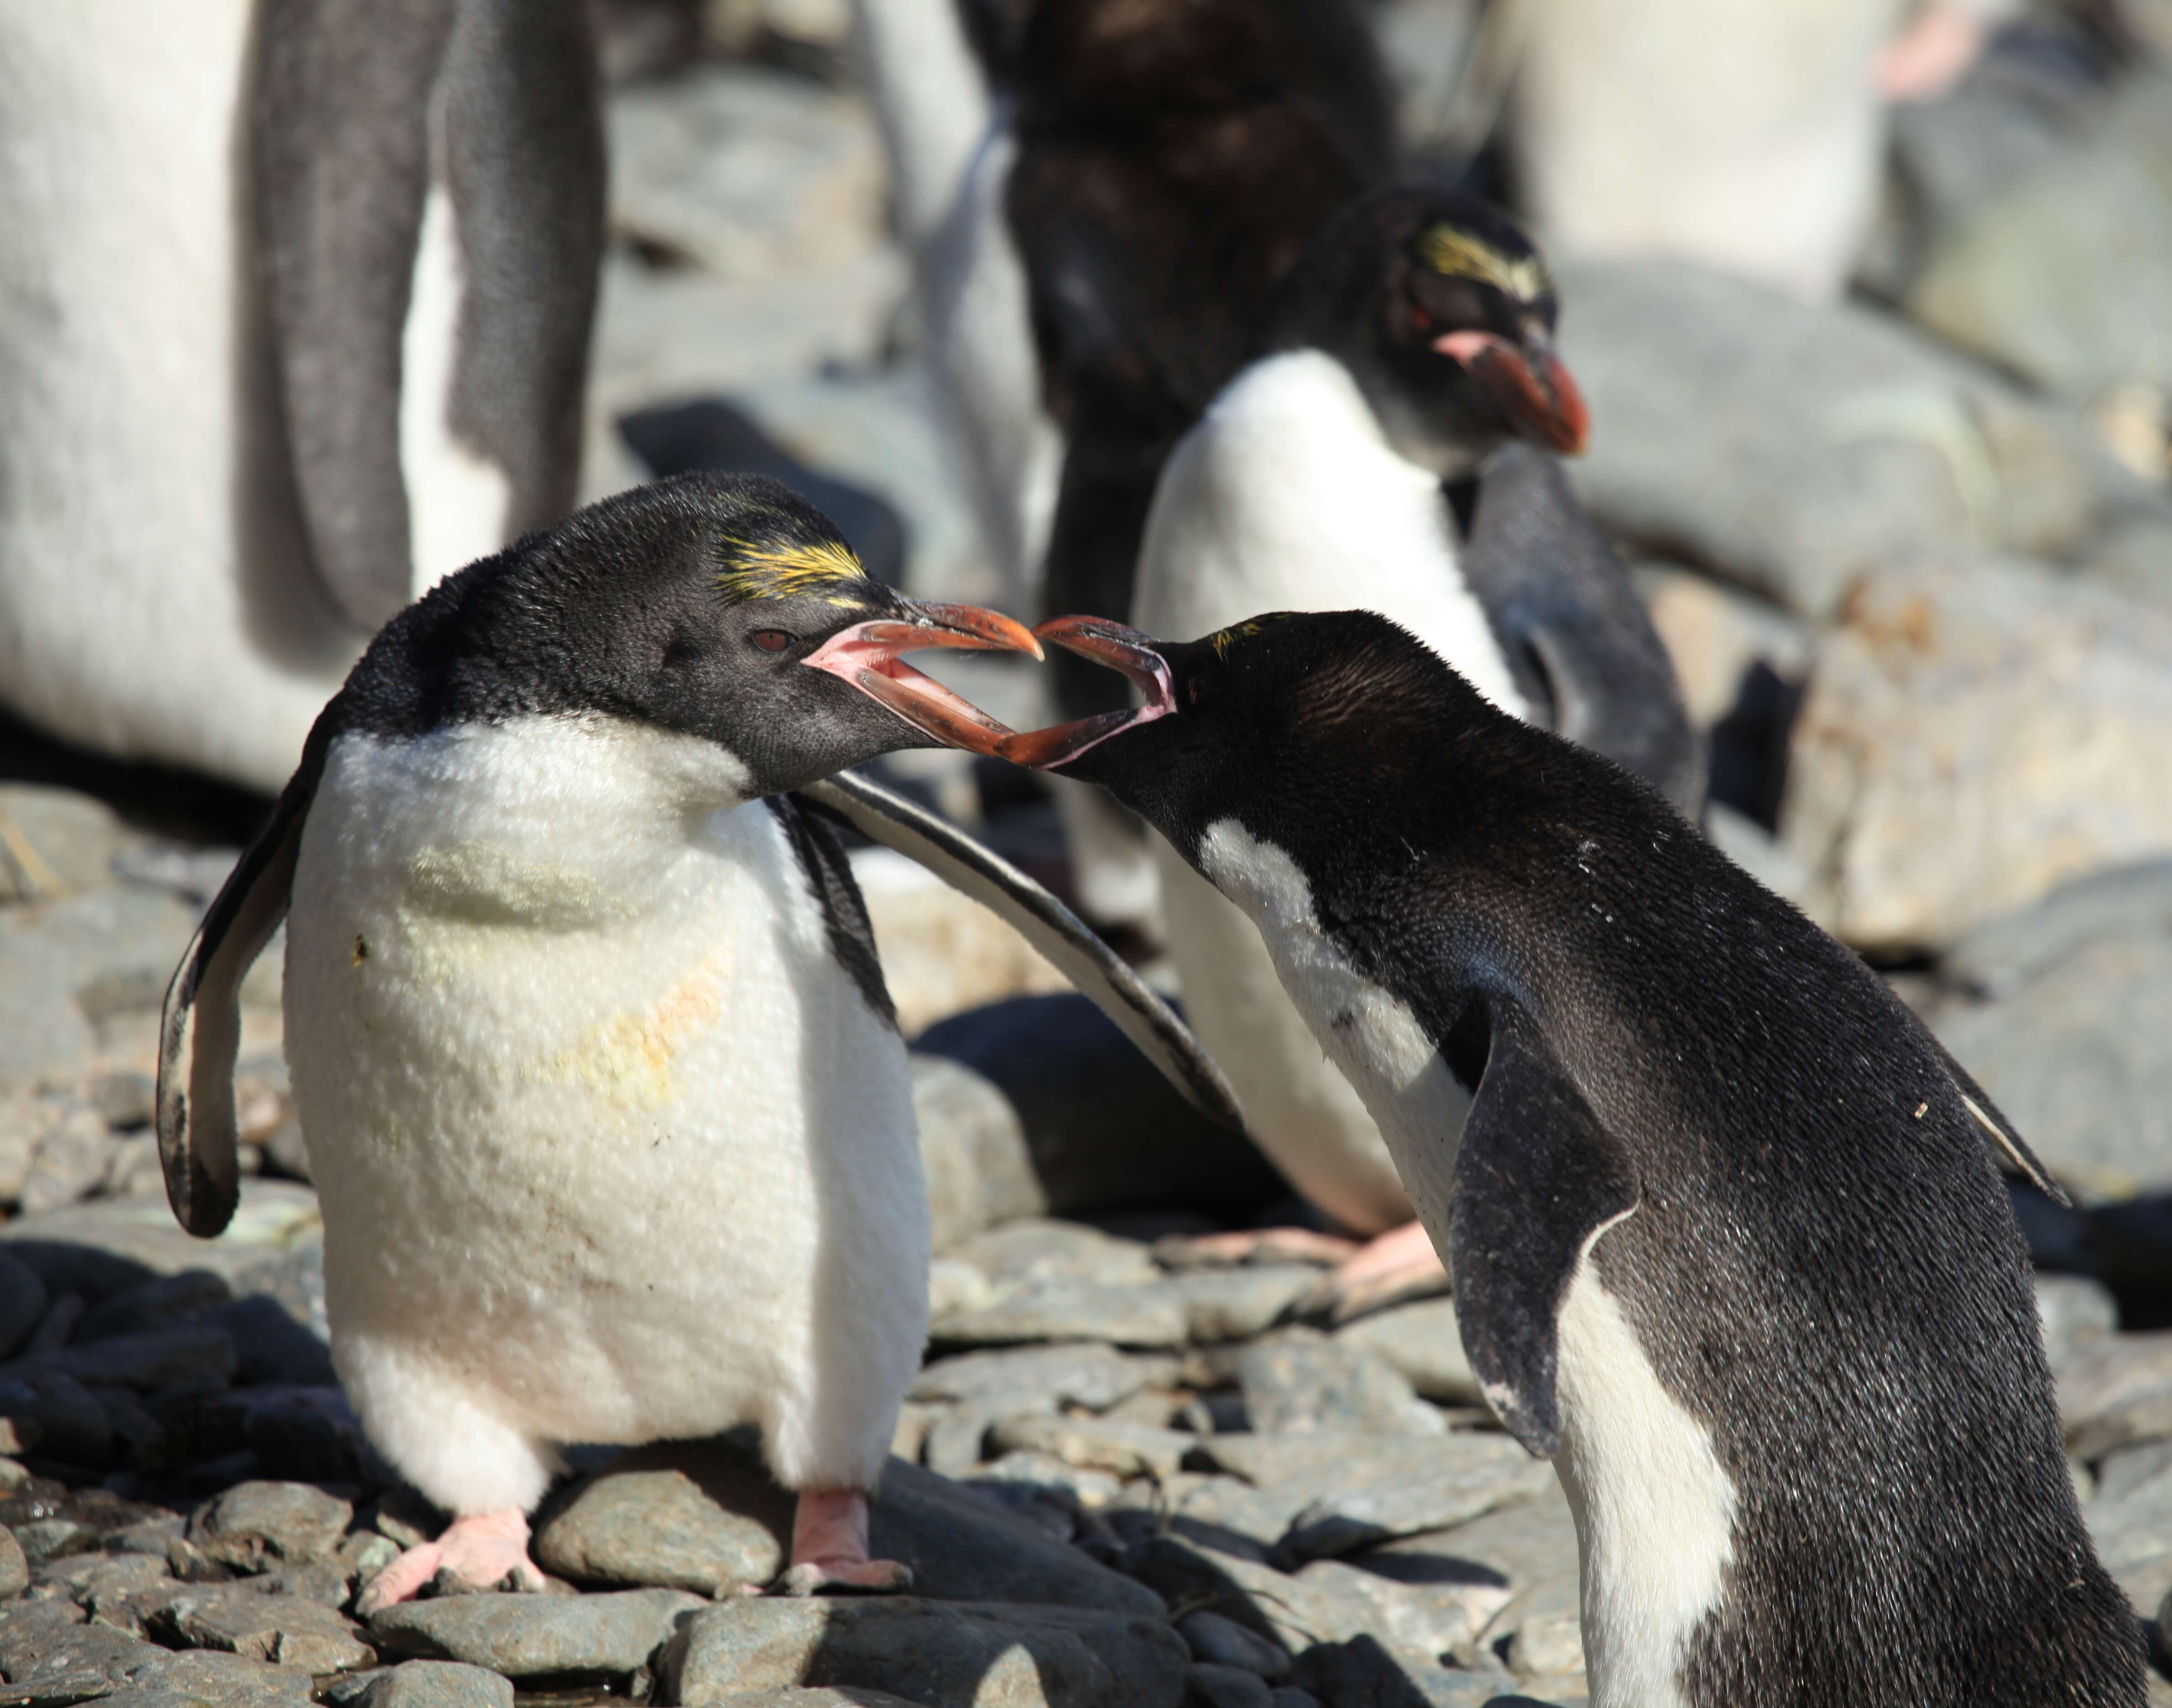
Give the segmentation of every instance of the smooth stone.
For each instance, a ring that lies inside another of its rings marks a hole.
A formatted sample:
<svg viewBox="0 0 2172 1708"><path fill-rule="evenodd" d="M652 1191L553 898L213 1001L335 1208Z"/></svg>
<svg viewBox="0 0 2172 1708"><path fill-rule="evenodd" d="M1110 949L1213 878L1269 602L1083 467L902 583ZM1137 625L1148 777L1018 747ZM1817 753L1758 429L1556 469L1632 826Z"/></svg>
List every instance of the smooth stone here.
<svg viewBox="0 0 2172 1708"><path fill-rule="evenodd" d="M1053 1218L1027 1217L987 1230L960 1243L952 1254L979 1269L993 1283L1018 1283L1053 1279L1084 1281L1105 1286L1137 1286L1159 1281L1161 1272L1148 1247L1134 1240L1116 1238L1085 1224Z"/></svg>
<svg viewBox="0 0 2172 1708"><path fill-rule="evenodd" d="M919 1036L916 1049L961 1062L997 1086L1018 1114L1048 1215L1073 1215L1143 1206L1193 1209L1241 1221L1287 1195L1287 1188L1255 1147L1196 1112L1087 997L1067 993L1013 999L945 1019Z"/></svg>
<svg viewBox="0 0 2172 1708"><path fill-rule="evenodd" d="M130 1681L132 1673L167 1652L137 1637L105 1626L39 1622L19 1635L13 1628L19 1616L12 1609L0 1619L0 1671L4 1671L12 1698L29 1703L63 1703L104 1695Z"/></svg>
<svg viewBox="0 0 2172 1708"><path fill-rule="evenodd" d="M1423 1574L1376 1570L1368 1564L1322 1559L1304 1566L1296 1575L1300 1582L1331 1587L1370 1602L1376 1611L1372 1630L1392 1643L1417 1652L1436 1655L1474 1651L1480 1635L1511 1599L1512 1592L1489 1573L1463 1571Z"/></svg>
<svg viewBox="0 0 2172 1708"><path fill-rule="evenodd" d="M1533 1628L1532 1644L1548 1654L1558 1654L1568 1635L1578 1631L1580 1599L1578 1548L1573 1515L1557 1485L1529 1501L1503 1507L1452 1529L1390 1540L1359 1558L1364 1570L1406 1582L1459 1583L1508 1587L1511 1598L1488 1625L1482 1638L1489 1647L1515 1638L1527 1623ZM1562 1671L1582 1671L1580 1660Z"/></svg>
<svg viewBox="0 0 2172 1708"><path fill-rule="evenodd" d="M132 1673L130 1686L99 1700L116 1708L300 1708L314 1700L312 1676L308 1673L215 1650L196 1650L172 1654L162 1650Z"/></svg>
<svg viewBox="0 0 2172 1708"><path fill-rule="evenodd" d="M1815 876L1800 901L1814 919L1857 948L1911 951L1950 941L1985 920L2038 900L2064 882L2104 867L2161 856L2172 846L2172 791L2161 787L2161 756L2172 744L2172 614L2022 561L1954 552L1885 563L1854 581L1836 624L1820 635L1792 735L1779 823L1784 844ZM2090 976L2153 976L2116 957ZM2072 961L2047 975L2047 986L2073 970Z"/></svg>
<svg viewBox="0 0 2172 1708"><path fill-rule="evenodd" d="M2158 1439L2111 1451L2096 1464L2093 1486L2082 1498L2111 1501L2142 1487L2172 1467L2172 1439Z"/></svg>
<svg viewBox="0 0 2172 1708"><path fill-rule="evenodd" d="M954 1405L932 1425L924 1439L922 1458L928 1469L955 1480L976 1472L987 1461L989 1431L999 1420L1038 1414L1053 1415L1057 1409L1055 1400L1047 1394L1020 1390Z"/></svg>
<svg viewBox="0 0 2172 1708"><path fill-rule="evenodd" d="M1540 1495L1554 1484L1551 1466L1532 1458L1506 1436L1461 1431L1448 1438L1425 1470L1384 1481L1341 1488L1314 1498L1298 1512L1277 1552L1283 1563L1347 1555L1393 1538L1449 1528L1469 1521L1497 1507Z"/></svg>
<svg viewBox="0 0 2172 1708"><path fill-rule="evenodd" d="M341 1391L335 1386L277 1384L192 1395L166 1406L164 1464L191 1465L240 1451L250 1453L266 1480L298 1483L379 1483L387 1480Z"/></svg>
<svg viewBox="0 0 2172 1708"><path fill-rule="evenodd" d="M233 1299L232 1290L224 1279L207 1270L189 1270L177 1275L153 1277L102 1300L86 1312L71 1338L78 1343L164 1329L202 1318L220 1309Z"/></svg>
<svg viewBox="0 0 2172 1708"><path fill-rule="evenodd" d="M935 1603L906 1597L895 1599L761 1599L711 1609L690 1620L662 1658L658 1676L669 1699L692 1708L727 1700L735 1692L790 1684L861 1684L893 1692L927 1708L1176 1708L1183 1698L1190 1661L1180 1640L1157 1613L1130 1616L1069 1608Z"/></svg>
<svg viewBox="0 0 2172 1708"><path fill-rule="evenodd" d="M2172 933L2172 859L2157 859L2097 871L2057 887L2037 901L1984 921L1965 934L1941 956L1941 980L1983 1000L2011 994L2098 937Z"/></svg>
<svg viewBox="0 0 2172 1708"><path fill-rule="evenodd" d="M1072 986L1011 925L904 854L884 848L856 851L851 863L866 902L884 973L905 1036L915 1039L938 1021L1017 997L1067 991Z"/></svg>
<svg viewBox="0 0 2172 1708"><path fill-rule="evenodd" d="M909 1058L911 1088L930 1211L933 1249L944 1253L993 1223L1040 1211L1047 1207L1047 1197L1036 1174L1023 1125L1007 1097L994 1083L967 1065L915 1050Z"/></svg>
<svg viewBox="0 0 2172 1708"><path fill-rule="evenodd" d="M462 1663L424 1660L409 1661L376 1674L355 1700L363 1708L513 1708L516 1695L511 1680L487 1669Z"/></svg>
<svg viewBox="0 0 2172 1708"><path fill-rule="evenodd" d="M1074 1465L1044 1452L1013 1450L976 1469L965 1485L1017 1511L1026 1499L1045 1507L1052 1496L1054 1504L1067 1514L1097 1511L1121 1498L1124 1480L1110 1472ZM1067 1521L1060 1529L1063 1539L1071 1539L1076 1526Z"/></svg>
<svg viewBox="0 0 2172 1708"><path fill-rule="evenodd" d="M151 1011L196 927L196 911L169 894L106 886L33 909L0 910L0 1073L55 1074L85 1068L99 1048L98 1030L76 997L93 986L141 987Z"/></svg>
<svg viewBox="0 0 2172 1708"><path fill-rule="evenodd" d="M670 1638L684 1614L710 1605L703 1598L675 1590L643 1589L571 1597L529 1594L479 1593L397 1604L380 1610L369 1621L370 1635L387 1656L460 1661L518 1678L568 1672L630 1673L648 1663L654 1652Z"/></svg>
<svg viewBox="0 0 2172 1708"><path fill-rule="evenodd" d="M209 1586L176 1595L164 1610L162 1619L189 1646L223 1651L316 1675L370 1666L378 1658L374 1650L358 1638L357 1625L323 1603L294 1596L261 1593L252 1587Z"/></svg>
<svg viewBox="0 0 2172 1708"><path fill-rule="evenodd" d="M149 1392L182 1384L222 1386L232 1379L239 1364L233 1339L221 1329L185 1324L164 1329L78 1342L51 1352L36 1354L0 1368L0 1383L41 1370L57 1370L87 1385L124 1386Z"/></svg>
<svg viewBox="0 0 2172 1708"><path fill-rule="evenodd" d="M1704 565L1810 619L1830 619L1857 577L1929 551L1979 546L2056 557L2079 550L2098 523L2100 484L2116 474L2081 425L2024 397L2013 385L1942 348L1890 314L1852 303L1817 307L1728 274L1667 260L1560 260L1555 270L1564 300L1576 305L1562 325L1562 352L1602 429L1567 470L1585 506L1609 534L1667 546L1666 555Z"/></svg>
<svg viewBox="0 0 2172 1708"><path fill-rule="evenodd" d="M1211 1708L1273 1708L1273 1692L1266 1682L1255 1673L1239 1668L1208 1662L1195 1662L1191 1675L1195 1695L1203 1697Z"/></svg>
<svg viewBox="0 0 2172 1708"><path fill-rule="evenodd" d="M1467 1405L1484 1405L1482 1389L1465 1356L1452 1298L1427 1298L1362 1318L1336 1331L1334 1340L1379 1357L1397 1370L1418 1394L1429 1399Z"/></svg>
<svg viewBox="0 0 2172 1708"><path fill-rule="evenodd" d="M2118 1325L2118 1308L2111 1293L2102 1284L2085 1276L2039 1272L2034 1277L2036 1302L2048 1362L2056 1372L2083 1346L2116 1331Z"/></svg>
<svg viewBox="0 0 2172 1708"><path fill-rule="evenodd" d="M19 1191L19 1207L24 1216L37 1216L72 1205L104 1186L119 1151L119 1141L94 1108L71 1098L51 1099L43 1130L36 1141L29 1170Z"/></svg>
<svg viewBox="0 0 2172 1708"><path fill-rule="evenodd" d="M46 1313L49 1301L47 1291L34 1270L0 1250L0 1358L11 1354L30 1333Z"/></svg>
<svg viewBox="0 0 2172 1708"><path fill-rule="evenodd" d="M1142 1476L1164 1479L1175 1475L1198 1441L1197 1437L1175 1431L1110 1422L1093 1417L1030 1415L1003 1418L990 1431L994 1443L1001 1451L1045 1453L1071 1466L1108 1471L1123 1478Z"/></svg>
<svg viewBox="0 0 2172 1708"><path fill-rule="evenodd" d="M27 863L16 851L0 865L0 905L44 901L106 887L112 883L115 855L142 841L104 801L74 790L50 785L12 781L0 784L0 821L14 833L18 848L28 847L31 858Z"/></svg>
<svg viewBox="0 0 2172 1708"><path fill-rule="evenodd" d="M105 1412L88 1388L62 1370L14 1366L0 1377L0 1416L33 1426L40 1453L69 1464L96 1468L108 1463L113 1448L113 1431Z"/></svg>
<svg viewBox="0 0 2172 1708"><path fill-rule="evenodd" d="M1314 1497L1309 1486L1293 1490L1273 1485L1257 1486L1241 1477L1228 1474L1184 1473L1158 1485L1134 1485L1138 1508L1240 1538L1264 1560L1288 1532L1298 1512Z"/></svg>
<svg viewBox="0 0 2172 1708"><path fill-rule="evenodd" d="M1296 1678L1299 1684L1336 1708L1484 1708L1498 1701L1512 1686L1508 1677L1499 1673L1444 1668L1431 1656L1385 1645L1368 1633L1347 1640L1316 1645L1298 1658Z"/></svg>
<svg viewBox="0 0 2172 1708"><path fill-rule="evenodd" d="M2172 1330L2145 1334L2105 1335L2088 1343L2072 1354L2057 1374L2058 1399L2070 1453L2084 1462L2136 1442L2172 1435Z"/></svg>
<svg viewBox="0 0 2172 1708"><path fill-rule="evenodd" d="M306 1484L259 1480L242 1483L219 1494L196 1512L189 1523L188 1537L207 1557L245 1571L261 1571L277 1563L293 1564L320 1560L334 1552L353 1517L352 1503Z"/></svg>
<svg viewBox="0 0 2172 1708"><path fill-rule="evenodd" d="M1288 1677L1292 1658L1286 1650L1247 1627L1212 1611L1200 1609L1176 1620L1176 1627L1196 1662L1243 1668L1271 1683Z"/></svg>
<svg viewBox="0 0 2172 1708"><path fill-rule="evenodd" d="M1150 1350L1178 1347L1186 1343L1189 1327L1183 1303L1174 1293L1154 1287L1106 1286L1052 1277L1026 1283L983 1307L932 1320L928 1337L938 1345L974 1346L1087 1340L1101 1340L1122 1347Z"/></svg>
<svg viewBox="0 0 2172 1708"><path fill-rule="evenodd" d="M2163 1473L2116 1496L2102 1496L2083 1503L2082 1512L2101 1562L2136 1608L2154 1608L2172 1587L2172 1474Z"/></svg>
<svg viewBox="0 0 2172 1708"><path fill-rule="evenodd" d="M1166 1284L1182 1302L1189 1341L1203 1344L1243 1340L1266 1331L1281 1319L1285 1311L1318 1284L1320 1274L1316 1267L1296 1265L1261 1265L1228 1269L1196 1269L1174 1275Z"/></svg>
<svg viewBox="0 0 2172 1708"><path fill-rule="evenodd" d="M146 1271L167 1276L199 1268L218 1273L239 1291L248 1290L254 1270L320 1237L322 1222L315 1191L297 1183L245 1178L233 1222L212 1240L197 1239L180 1230L164 1201L152 1200L99 1200L0 1224L0 1247L32 1267L52 1292L78 1291L100 1300L146 1279Z"/></svg>
<svg viewBox="0 0 2172 1708"><path fill-rule="evenodd" d="M1445 1426L1436 1414L1417 1399L1408 1379L1384 1358L1355 1345L1328 1339L1312 1330L1289 1330L1246 1349L1239 1362L1238 1375L1252 1429L1263 1435L1337 1429L1394 1434L1444 1434Z"/></svg>
<svg viewBox="0 0 2172 1708"><path fill-rule="evenodd" d="M0 1524L0 1599L12 1598L27 1588L30 1581L28 1564L24 1551L11 1529Z"/></svg>
<svg viewBox="0 0 2172 1708"><path fill-rule="evenodd" d="M1052 1403L1103 1410L1148 1386L1173 1386L1181 1372L1180 1362L1172 1358L1127 1355L1104 1344L1086 1344L965 1353L933 1360L923 1367L907 1392L914 1399L963 1401L996 1398L1019 1393L1045 1393Z"/></svg>
<svg viewBox="0 0 2172 1708"><path fill-rule="evenodd" d="M1126 1555L1126 1569L1159 1592L1170 1606L1204 1606L1300 1657L1315 1643L1347 1641L1372 1630L1381 1615L1376 1600L1338 1581L1295 1576L1194 1539L1161 1534L1151 1538Z"/></svg>
<svg viewBox="0 0 2172 1708"><path fill-rule="evenodd" d="M922 1708L886 1691L855 1686L782 1687L733 1693L712 1699L712 1708Z"/></svg>
<svg viewBox="0 0 2172 1708"><path fill-rule="evenodd" d="M591 1478L536 1528L533 1557L546 1570L575 1581L673 1587L713 1596L771 1581L785 1564L786 1548L775 1527L777 1496L751 1477L745 1456L718 1443L659 1443L625 1454ZM765 1517L751 1516L732 1503L745 1504L751 1483L759 1490Z"/></svg>

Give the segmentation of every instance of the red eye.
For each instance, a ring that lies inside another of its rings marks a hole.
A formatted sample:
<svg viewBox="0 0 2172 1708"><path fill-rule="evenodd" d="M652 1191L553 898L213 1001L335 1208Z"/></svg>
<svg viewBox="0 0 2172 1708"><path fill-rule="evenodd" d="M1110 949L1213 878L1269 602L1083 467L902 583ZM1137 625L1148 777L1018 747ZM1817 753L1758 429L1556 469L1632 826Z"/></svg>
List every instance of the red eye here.
<svg viewBox="0 0 2172 1708"><path fill-rule="evenodd" d="M1430 330L1433 323L1431 314L1422 306L1412 305L1411 311L1412 322L1417 330L1422 331Z"/></svg>
<svg viewBox="0 0 2172 1708"><path fill-rule="evenodd" d="M754 631L750 637L755 645L766 652L777 653L793 645L793 636L782 630L766 629Z"/></svg>

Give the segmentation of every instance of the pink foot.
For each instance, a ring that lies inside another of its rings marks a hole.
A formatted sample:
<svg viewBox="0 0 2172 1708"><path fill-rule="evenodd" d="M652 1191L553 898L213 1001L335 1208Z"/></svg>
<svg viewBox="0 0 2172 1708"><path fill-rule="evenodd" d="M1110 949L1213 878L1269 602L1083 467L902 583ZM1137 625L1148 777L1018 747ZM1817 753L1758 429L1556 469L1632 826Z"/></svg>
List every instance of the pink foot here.
<svg viewBox="0 0 2172 1708"><path fill-rule="evenodd" d="M1329 1266L1341 1264L1363 1249L1357 1241L1291 1226L1171 1238L1157 1250L1165 1250L1173 1266L1194 1267L1239 1266L1250 1263L1309 1263Z"/></svg>
<svg viewBox="0 0 2172 1708"><path fill-rule="evenodd" d="M869 1559L869 1518L866 1492L855 1489L807 1490L799 1492L794 1517L791 1566L779 1582L786 1593L804 1597L831 1587L890 1592L909 1588L913 1582L911 1569L898 1562Z"/></svg>
<svg viewBox="0 0 2172 1708"><path fill-rule="evenodd" d="M456 1518L434 1542L409 1549L363 1588L355 1603L358 1615L366 1619L382 1608L412 1598L443 1570L449 1569L470 1583L486 1587L508 1587L527 1592L544 1588L543 1576L527 1556L530 1525L517 1508Z"/></svg>
<svg viewBox="0 0 2172 1708"><path fill-rule="evenodd" d="M1297 1303L1293 1313L1310 1317L1324 1316L1337 1325L1392 1305L1447 1291L1447 1275L1444 1265L1422 1225L1414 1221L1374 1238Z"/></svg>
<svg viewBox="0 0 2172 1708"><path fill-rule="evenodd" d="M1889 102L1918 102L1936 99L1953 89L1968 72L1985 47L1988 35L1983 22L1970 11L1948 0L1933 0L1901 34L1885 45L1878 58L1874 71L1880 94Z"/></svg>

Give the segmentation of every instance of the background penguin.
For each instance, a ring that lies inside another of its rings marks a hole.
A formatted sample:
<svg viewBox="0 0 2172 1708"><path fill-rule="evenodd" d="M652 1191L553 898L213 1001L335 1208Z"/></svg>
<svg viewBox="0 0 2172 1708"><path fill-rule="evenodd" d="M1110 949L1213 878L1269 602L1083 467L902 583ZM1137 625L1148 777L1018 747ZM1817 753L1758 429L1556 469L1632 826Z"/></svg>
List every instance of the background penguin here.
<svg viewBox="0 0 2172 1708"><path fill-rule="evenodd" d="M290 905L285 983L289 1070L325 1222L326 1299L336 1367L374 1442L454 1523L439 1541L404 1555L366 1595L372 1607L411 1593L444 1566L480 1583L533 1576L525 1520L571 1443L696 1437L756 1421L779 1480L799 1493L791 1581L895 1587L902 1569L867 1558L867 1504L926 1333L928 1226L904 1055L850 867L819 814L785 792L897 748L959 744L987 751L1005 729L897 658L920 647L1038 648L1016 622L972 607L917 604L866 576L834 529L774 481L691 476L626 492L451 577L384 628L312 731L302 765L212 907L168 993L158 1114L169 1197L191 1233L217 1233L237 1202L233 1084L239 979ZM1049 899L926 816L895 802L909 852L949 836L948 861L1034 934L1196 1100L1233 1120L1228 1092L1167 1010ZM823 798L879 833L882 792L824 785Z"/></svg>
<svg viewBox="0 0 2172 1708"><path fill-rule="evenodd" d="M589 325L603 235L602 131L594 46L584 0L206 0L180 13L145 0L0 8L0 700L50 733L122 757L158 759L272 791L293 771L310 724L374 630L442 574L567 510L573 496Z"/></svg>
<svg viewBox="0 0 2172 1708"><path fill-rule="evenodd" d="M1987 1704L2140 1705L2143 1658L2137 1621L2094 1555L2070 1481L2021 1238L1984 1137L2044 1188L2056 1190L1984 1095L1872 971L1710 846L1663 798L1610 762L1506 715L1407 632L1370 612L1261 618L1191 644L1168 644L1090 619L1044 625L1044 638L1119 665L1147 690L1141 709L1007 740L1000 751L1102 782L1148 820L1257 925L1291 997L1376 1116L1429 1231L1450 1258L1464 1345L1496 1412L1528 1449L1554 1457L1580 1535L1583 1640L1594 1708L1971 1708Z"/></svg>
<svg viewBox="0 0 2172 1708"><path fill-rule="evenodd" d="M1444 191L1410 187L1365 197L1322 230L1284 286L1271 351L1234 379L1168 460L1147 528L1133 607L1138 621L1156 632L1199 632L1264 609L1321 610L1358 603L1401 621L1503 710L1552 728L1638 772L1692 814L1702 808L1702 757L1664 653L1622 566L1578 507L1551 452L1582 447L1584 406L1551 347L1557 308L1543 261L1510 221L1482 203ZM1371 1238L1319 1300L1347 1313L1439 1277L1439 1266L1378 1130L1355 1092L1309 1042L1252 926L1158 839L1153 843L1166 930L1193 1026L1233 1077L1255 1137L1294 1187L1347 1229Z"/></svg>

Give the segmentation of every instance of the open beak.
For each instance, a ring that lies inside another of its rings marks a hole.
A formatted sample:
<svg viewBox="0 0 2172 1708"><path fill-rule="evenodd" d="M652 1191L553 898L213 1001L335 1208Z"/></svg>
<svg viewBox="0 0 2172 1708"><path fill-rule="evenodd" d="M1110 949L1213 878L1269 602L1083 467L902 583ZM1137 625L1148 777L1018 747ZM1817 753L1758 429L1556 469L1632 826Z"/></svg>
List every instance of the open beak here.
<svg viewBox="0 0 2172 1708"><path fill-rule="evenodd" d="M1150 722L1176 712L1170 670L1157 642L1142 632L1109 620L1088 616L1064 616L1040 624L1034 633L1056 647L1118 670L1142 690L1145 703L1128 710L1105 713L1035 731L1007 735L995 745L997 755L1020 765L1040 768L1060 767L1117 733Z"/></svg>
<svg viewBox="0 0 2172 1708"><path fill-rule="evenodd" d="M830 673L873 698L917 728L951 746L985 755L993 754L1013 732L951 690L903 662L903 653L929 648L1017 651L1040 660L1043 649L1033 632L1009 617L975 606L900 600L903 615L867 621L839 631L801 662L806 666Z"/></svg>
<svg viewBox="0 0 2172 1708"><path fill-rule="evenodd" d="M1540 335L1522 348L1496 334L1462 329L1436 339L1433 348L1460 363L1495 400L1519 435L1566 455L1582 452L1589 432L1588 410L1573 379Z"/></svg>

